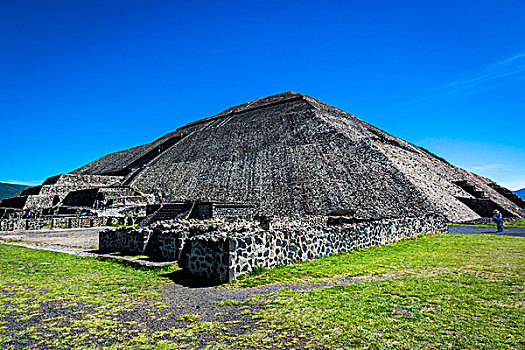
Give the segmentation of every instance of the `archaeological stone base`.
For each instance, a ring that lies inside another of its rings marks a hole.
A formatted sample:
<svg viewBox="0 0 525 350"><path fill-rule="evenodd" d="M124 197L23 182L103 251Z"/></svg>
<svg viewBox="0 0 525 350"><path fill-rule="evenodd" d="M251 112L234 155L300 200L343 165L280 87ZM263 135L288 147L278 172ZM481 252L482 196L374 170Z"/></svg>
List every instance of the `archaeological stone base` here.
<svg viewBox="0 0 525 350"><path fill-rule="evenodd" d="M152 257L167 260L177 260L180 266L194 275L222 282L227 282L242 274L248 273L256 267L273 267L359 249L382 245L423 234L448 231L444 219L439 217L431 216L415 218L393 218L373 220L356 220L335 225L327 225L327 216L310 216L293 218L287 217L276 218L261 225L258 221L217 219L203 220L180 220L158 223L149 228L139 230L133 229L100 232L99 245L100 252L119 252L129 254L147 254Z"/></svg>

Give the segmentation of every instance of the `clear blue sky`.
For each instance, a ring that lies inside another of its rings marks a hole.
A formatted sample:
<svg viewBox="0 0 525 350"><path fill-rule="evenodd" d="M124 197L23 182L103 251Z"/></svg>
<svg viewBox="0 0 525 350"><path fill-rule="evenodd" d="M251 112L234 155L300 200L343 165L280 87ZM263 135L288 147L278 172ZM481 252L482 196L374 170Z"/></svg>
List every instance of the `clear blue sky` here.
<svg viewBox="0 0 525 350"><path fill-rule="evenodd" d="M68 172L108 153L149 142L188 122L213 115L231 106L284 91L300 92L342 109L392 134L427 148L455 164L488 177L513 190L525 187L525 7L524 1L255 1L90 1L17 0L0 2L0 115L2 127L0 181L35 183L55 174Z"/></svg>

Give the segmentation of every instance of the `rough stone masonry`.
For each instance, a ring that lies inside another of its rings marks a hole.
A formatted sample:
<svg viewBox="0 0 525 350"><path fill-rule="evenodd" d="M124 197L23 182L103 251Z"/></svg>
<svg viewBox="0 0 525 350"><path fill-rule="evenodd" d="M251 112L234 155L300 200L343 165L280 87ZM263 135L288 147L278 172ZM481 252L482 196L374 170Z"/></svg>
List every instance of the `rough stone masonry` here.
<svg viewBox="0 0 525 350"><path fill-rule="evenodd" d="M487 216L486 211L479 208L496 208L514 217L525 217L525 203L508 191L497 190L492 181L452 165L445 160L423 149L391 135L347 113L309 97L295 93L284 93L233 107L215 116L190 123L149 144L110 154L72 172L77 175L126 176L124 182L143 191L153 188L160 188L167 202L202 201L244 203L254 205L260 215L325 215L334 210L355 208L357 216L365 218L392 217L415 217L438 211L450 221L456 222L480 219Z"/></svg>
<svg viewBox="0 0 525 350"><path fill-rule="evenodd" d="M152 257L165 260L178 260L180 266L194 275L222 282L227 282L242 274L248 273L257 266L267 268L354 250L394 242L402 239L435 232L446 232L447 228L442 217L430 216L415 218L406 218L366 220L349 219L345 222L329 225L325 216L303 216L301 217L283 217L275 218L262 224L258 221L237 219L180 220L158 223L149 228L141 229L124 229L113 231L109 230L101 233L99 245L102 252L119 252L127 254L147 254Z"/></svg>

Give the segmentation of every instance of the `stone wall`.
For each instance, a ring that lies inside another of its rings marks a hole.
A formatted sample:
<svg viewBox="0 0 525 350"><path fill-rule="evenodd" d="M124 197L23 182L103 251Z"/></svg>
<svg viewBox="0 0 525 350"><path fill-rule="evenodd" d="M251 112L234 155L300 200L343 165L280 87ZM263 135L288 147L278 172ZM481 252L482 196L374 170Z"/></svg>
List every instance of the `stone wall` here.
<svg viewBox="0 0 525 350"><path fill-rule="evenodd" d="M121 217L117 218L113 217L88 217L66 216L51 217L43 216L45 217L33 218L20 218L4 219L0 220L0 231L25 230L39 230L46 227L58 229L63 228L99 227L113 224L128 225L132 225L136 221L143 219L141 218L131 218Z"/></svg>
<svg viewBox="0 0 525 350"><path fill-rule="evenodd" d="M46 179L46 180L41 187L39 194L44 195L57 195L62 202L69 192L80 190L93 188L119 185L123 178L119 176L84 175L67 174L62 174Z"/></svg>
<svg viewBox="0 0 525 350"><path fill-rule="evenodd" d="M49 218L38 218L34 219L26 219L26 225L25 229L28 230L38 230L43 228L47 226L47 227L51 226L51 219Z"/></svg>
<svg viewBox="0 0 525 350"><path fill-rule="evenodd" d="M107 230L99 234L99 250L106 253L117 252L123 252L129 254L146 254L156 259L171 260L179 260L185 241L189 235L194 235L196 232L201 233L195 225L191 225L190 221L195 222L198 220L180 220L176 222L156 223L150 227L140 228L120 228L116 230Z"/></svg>
<svg viewBox="0 0 525 350"><path fill-rule="evenodd" d="M161 260L180 260L181 255L189 232L185 230L169 228L166 230L156 228L154 232L150 237L150 239L145 249L145 254Z"/></svg>
<svg viewBox="0 0 525 350"><path fill-rule="evenodd" d="M69 223L69 227L72 228L91 227L92 225L91 226L92 219L89 217L71 217Z"/></svg>
<svg viewBox="0 0 525 350"><path fill-rule="evenodd" d="M213 217L228 218L245 218L243 219L253 218L256 214L256 208L252 206L239 204L215 204L213 207Z"/></svg>
<svg viewBox="0 0 525 350"><path fill-rule="evenodd" d="M46 226L51 226L51 218L17 218L15 219L6 219L0 220L0 231L26 230L37 230L41 229Z"/></svg>
<svg viewBox="0 0 525 350"><path fill-rule="evenodd" d="M143 194L135 190L128 187L101 187L75 190L69 191L61 203L66 206L91 207L95 207L96 201L98 200L102 200L113 205L124 205L123 202L127 205L144 205L156 202L153 194Z"/></svg>
<svg viewBox="0 0 525 350"><path fill-rule="evenodd" d="M390 219L376 220L335 226L319 225L311 222L291 220L277 225L282 226L277 230L259 230L212 235L203 234L188 238L184 248L186 258L178 263L182 267L188 270L191 274L225 282L230 280L241 274L249 273L255 266L268 267L291 264L297 261L301 261L354 250L360 248L368 248L372 246L381 245L422 234L447 230L443 220L428 217L424 218Z"/></svg>
<svg viewBox="0 0 525 350"><path fill-rule="evenodd" d="M122 181L123 177L119 176L113 176L91 175L67 174L61 174L49 178L45 180L44 185L61 185L81 187L86 186L107 186L118 185Z"/></svg>
<svg viewBox="0 0 525 350"><path fill-rule="evenodd" d="M137 230L126 228L124 229L103 231L99 233L99 251L103 253L117 252L134 255L142 254L145 250L149 235L149 230Z"/></svg>
<svg viewBox="0 0 525 350"><path fill-rule="evenodd" d="M201 219L220 218L242 218L246 219L254 217L257 209L253 206L241 203L230 203L198 202L194 204L194 207L190 215L191 218Z"/></svg>
<svg viewBox="0 0 525 350"><path fill-rule="evenodd" d="M55 195L44 195L40 194L42 195L29 195L25 204L24 209L40 209L52 207L55 199Z"/></svg>
<svg viewBox="0 0 525 350"><path fill-rule="evenodd" d="M363 248L390 243L405 238L438 231L443 232L447 231L444 218L431 216L416 218L389 218L374 220L356 220L352 223L343 223L339 225L327 225L327 216L309 216L305 217L282 217L261 223L242 219L230 220L219 218L204 220L180 220L158 223L149 228L139 229L122 229L115 231L107 231L100 234L100 250L104 252L123 252L131 254L146 254L151 257L166 260L179 260L179 265L194 275L225 282L250 271L256 266L267 267L290 264L296 261L318 258L334 253L348 252L358 248Z"/></svg>
<svg viewBox="0 0 525 350"><path fill-rule="evenodd" d="M54 217L52 220L52 228L69 228L70 226L70 217Z"/></svg>
<svg viewBox="0 0 525 350"><path fill-rule="evenodd" d="M0 231L9 231L25 229L26 227L26 220L24 219L2 219L4 220L0 220Z"/></svg>

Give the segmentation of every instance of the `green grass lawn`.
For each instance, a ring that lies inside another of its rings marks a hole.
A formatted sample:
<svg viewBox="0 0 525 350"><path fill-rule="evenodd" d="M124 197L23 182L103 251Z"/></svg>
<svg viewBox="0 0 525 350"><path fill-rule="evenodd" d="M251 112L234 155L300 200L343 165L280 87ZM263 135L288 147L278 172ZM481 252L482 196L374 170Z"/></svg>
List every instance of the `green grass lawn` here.
<svg viewBox="0 0 525 350"><path fill-rule="evenodd" d="M300 292L284 289L274 295L254 297L244 302L223 302L216 306L225 310L236 308L240 310L230 322L206 322L196 313L173 317L170 308L162 299L161 286L170 281L164 275L167 269L139 270L112 262L0 245L0 349L9 348L15 341L35 347L120 348L181 348L204 347L213 349L248 348L427 349L525 349L523 329L525 322L525 238L488 235L433 235L347 254L335 255L315 260L257 272L223 288L240 288L276 283L337 283L341 285ZM236 325L235 318L252 320L245 326Z"/></svg>
<svg viewBox="0 0 525 350"><path fill-rule="evenodd" d="M440 348L463 349L492 349L525 348L525 338L522 331L525 320L524 280L525 276L525 239L486 235L439 235L402 242L357 253L333 256L292 266L281 267L242 279L239 284L249 286L276 281L283 282L314 278L313 281L342 279L369 274L371 281L304 292L283 291L258 314L262 328L238 338L239 344L251 340L253 344L276 341L267 334L278 333L284 336L283 343L294 341L298 343L320 347L382 349ZM372 277L383 275L400 276L387 279L374 281ZM307 334L307 340L298 336Z"/></svg>

